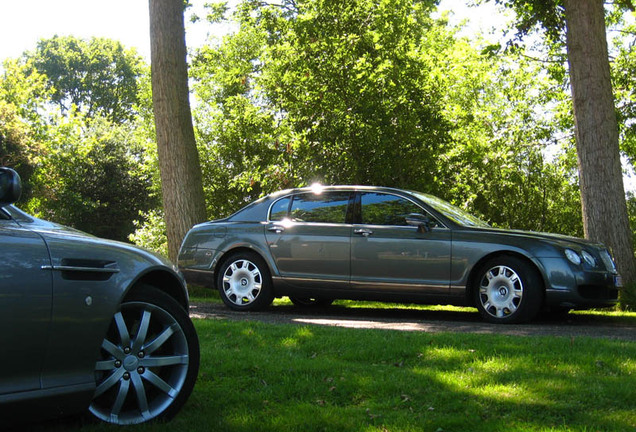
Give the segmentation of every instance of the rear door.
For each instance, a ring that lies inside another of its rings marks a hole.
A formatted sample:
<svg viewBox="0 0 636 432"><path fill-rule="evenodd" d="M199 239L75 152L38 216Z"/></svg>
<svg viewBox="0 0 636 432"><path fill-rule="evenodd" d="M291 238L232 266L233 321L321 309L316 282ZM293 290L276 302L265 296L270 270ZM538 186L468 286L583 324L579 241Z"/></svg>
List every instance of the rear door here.
<svg viewBox="0 0 636 432"><path fill-rule="evenodd" d="M270 214L270 219L266 227L267 244L279 270L281 278L292 285L305 288L343 288L348 286L350 274L350 242L352 225L348 223L352 193L345 191L326 191L318 194L311 192L295 194L281 199L273 204Z"/></svg>
<svg viewBox="0 0 636 432"><path fill-rule="evenodd" d="M50 271L43 269L51 266L48 251L42 238L37 234L22 228L0 210L0 351L2 355L2 366L0 370L0 400L2 394L40 389L40 375L47 344L47 338L51 315L52 283Z"/></svg>
<svg viewBox="0 0 636 432"><path fill-rule="evenodd" d="M352 289L377 291L412 292L423 294L447 294L449 290L451 253L451 232L415 202L403 197L389 193L361 192L356 205L360 210L353 228L351 258L351 281ZM430 230L425 230L406 224L406 215L418 214L430 221Z"/></svg>

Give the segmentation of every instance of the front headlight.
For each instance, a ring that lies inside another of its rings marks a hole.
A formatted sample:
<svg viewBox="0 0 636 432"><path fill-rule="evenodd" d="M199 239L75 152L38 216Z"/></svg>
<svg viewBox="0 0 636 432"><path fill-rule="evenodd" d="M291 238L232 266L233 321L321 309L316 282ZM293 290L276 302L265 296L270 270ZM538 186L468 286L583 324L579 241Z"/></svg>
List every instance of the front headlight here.
<svg viewBox="0 0 636 432"><path fill-rule="evenodd" d="M581 257L574 251L570 249L565 249L565 254L568 260L571 262L576 265L580 265L581 263Z"/></svg>
<svg viewBox="0 0 636 432"><path fill-rule="evenodd" d="M583 259L588 265L592 267L596 267L597 264L595 259L591 254L584 250L581 254L583 258Z"/></svg>

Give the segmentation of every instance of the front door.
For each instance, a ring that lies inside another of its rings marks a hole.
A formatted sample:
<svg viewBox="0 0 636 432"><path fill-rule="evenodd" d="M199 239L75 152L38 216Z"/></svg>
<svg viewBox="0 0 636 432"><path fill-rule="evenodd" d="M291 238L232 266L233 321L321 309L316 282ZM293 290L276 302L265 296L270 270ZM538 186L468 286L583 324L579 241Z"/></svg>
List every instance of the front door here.
<svg viewBox="0 0 636 432"><path fill-rule="evenodd" d="M369 193L360 194L360 219L353 227L351 258L351 284L353 289L389 292L411 292L423 294L447 294L449 290L451 254L451 233L417 204L403 197L386 193ZM407 225L406 215L417 214L430 218L429 230Z"/></svg>

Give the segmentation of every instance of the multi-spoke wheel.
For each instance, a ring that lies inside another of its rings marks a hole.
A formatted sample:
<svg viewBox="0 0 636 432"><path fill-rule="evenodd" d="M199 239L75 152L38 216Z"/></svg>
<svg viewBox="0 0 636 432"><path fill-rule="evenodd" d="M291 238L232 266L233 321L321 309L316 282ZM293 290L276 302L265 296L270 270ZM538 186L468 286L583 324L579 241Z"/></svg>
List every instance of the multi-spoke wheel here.
<svg viewBox="0 0 636 432"><path fill-rule="evenodd" d="M102 345L100 358L96 364L96 389L89 411L103 421L118 424L135 424L158 418L169 419L180 409L191 393L197 376L199 364L199 348L197 335L186 311L172 297L153 287L143 286L126 299L114 317Z"/></svg>
<svg viewBox="0 0 636 432"><path fill-rule="evenodd" d="M289 296L289 298L294 305L298 307L325 307L329 306L333 303L333 299L323 298L305 297L293 296Z"/></svg>
<svg viewBox="0 0 636 432"><path fill-rule="evenodd" d="M267 266L259 256L249 253L239 253L231 256L224 262L219 270L217 284L221 297L226 305L235 310L254 310L261 309L269 305L273 299L270 276Z"/></svg>
<svg viewBox="0 0 636 432"><path fill-rule="evenodd" d="M542 302L542 292L540 279L535 270L521 260L514 257L503 256L489 260L481 268L475 289L475 303L483 317L488 321L498 323L510 323L527 321L535 317L538 312Z"/></svg>

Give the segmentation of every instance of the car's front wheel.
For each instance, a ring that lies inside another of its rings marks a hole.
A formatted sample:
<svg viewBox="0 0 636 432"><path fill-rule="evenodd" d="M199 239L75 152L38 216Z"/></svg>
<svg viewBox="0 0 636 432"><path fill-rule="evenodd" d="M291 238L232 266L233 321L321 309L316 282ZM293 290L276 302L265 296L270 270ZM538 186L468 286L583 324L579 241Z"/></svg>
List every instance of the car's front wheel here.
<svg viewBox="0 0 636 432"><path fill-rule="evenodd" d="M273 300L273 293L271 280L268 267L258 255L251 253L234 253L222 264L218 274L217 285L222 299L227 306L234 310L240 311L257 310L262 309L270 305Z"/></svg>
<svg viewBox="0 0 636 432"><path fill-rule="evenodd" d="M96 390L89 409L94 416L106 422L122 425L142 423L154 419L168 420L174 416L189 397L196 381L199 365L199 344L196 332L187 312L175 299L159 289L149 286L141 286L123 302L114 316L101 348L101 356L96 365Z"/></svg>
<svg viewBox="0 0 636 432"><path fill-rule="evenodd" d="M484 320L494 323L516 323L529 321L538 314L543 300L543 293L540 276L535 269L520 259L510 256L501 256L489 260L481 267L474 291L475 295L475 303Z"/></svg>

